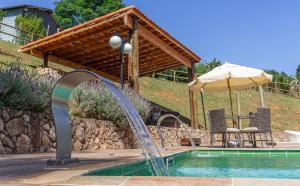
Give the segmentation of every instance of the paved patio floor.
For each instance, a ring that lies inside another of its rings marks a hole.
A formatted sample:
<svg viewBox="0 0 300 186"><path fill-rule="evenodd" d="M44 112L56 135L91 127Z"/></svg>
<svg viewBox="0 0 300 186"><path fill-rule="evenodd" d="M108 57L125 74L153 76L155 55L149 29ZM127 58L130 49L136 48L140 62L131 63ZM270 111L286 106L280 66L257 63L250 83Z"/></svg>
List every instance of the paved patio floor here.
<svg viewBox="0 0 300 186"><path fill-rule="evenodd" d="M74 152L72 156L80 159L80 163L63 166L47 166L46 163L47 160L55 157L55 153L37 153L27 154L5 155L0 155L0 185L11 186L45 186L49 185L56 186L77 185L100 186L108 185L111 186L145 185L149 186L180 185L202 186L203 185L208 186L212 185L221 186L231 186L235 185L250 186L256 186L260 185L267 186L287 185L298 186L300 185L300 180L284 179L262 179L240 178L200 178L178 177L145 177L131 176L133 177L123 176L110 177L104 176L81 176L82 174L95 169L134 161L145 158L142 151L138 149L130 149L126 150L110 150L94 151ZM188 147L182 147L178 148L174 148L163 151L163 155L166 155L181 151L192 150ZM296 144L278 144L277 149L300 149L300 146Z"/></svg>

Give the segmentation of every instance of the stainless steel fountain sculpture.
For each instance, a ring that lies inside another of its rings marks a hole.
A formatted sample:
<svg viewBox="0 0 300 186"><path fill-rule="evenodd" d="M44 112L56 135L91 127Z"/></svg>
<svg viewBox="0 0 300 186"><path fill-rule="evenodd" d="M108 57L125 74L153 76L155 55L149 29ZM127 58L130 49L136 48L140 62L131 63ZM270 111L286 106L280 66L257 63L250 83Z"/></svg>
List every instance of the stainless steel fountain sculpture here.
<svg viewBox="0 0 300 186"><path fill-rule="evenodd" d="M72 149L72 130L70 122L69 110L68 105L68 101L71 95L73 90L80 84L87 81L95 80L99 80L103 82L106 87L112 94L123 109L128 119L130 125L135 135L138 140L141 147L144 151L147 159L151 161L153 169L158 176L167 176L168 174L165 164L147 128L133 104L129 100L111 81L96 74L92 72L85 70L75 70L70 72L58 80L56 84L52 93L52 101L51 99L52 113L54 118L56 137L56 160L48 160L48 164L64 164L79 161L76 159L72 159L71 155Z"/></svg>
<svg viewBox="0 0 300 186"><path fill-rule="evenodd" d="M193 148L195 149L195 143L190 132L189 133L188 129L181 120L177 117L171 114L166 114L162 116L161 116L158 121L157 124L157 131L159 135L161 142L162 149L163 148L165 148L165 140L162 133L161 129L161 125L162 121L168 118L174 118L175 120L174 127L175 127L177 131L176 132L177 138L179 138L178 135L178 122L180 127L181 125L184 129L186 133L186 134L188 137Z"/></svg>

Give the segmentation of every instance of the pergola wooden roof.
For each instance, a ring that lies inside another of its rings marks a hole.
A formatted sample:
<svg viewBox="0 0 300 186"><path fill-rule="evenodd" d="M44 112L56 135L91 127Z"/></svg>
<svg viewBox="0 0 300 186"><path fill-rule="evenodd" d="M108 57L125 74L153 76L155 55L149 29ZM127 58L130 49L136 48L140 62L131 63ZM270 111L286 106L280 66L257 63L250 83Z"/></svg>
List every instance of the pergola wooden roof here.
<svg viewBox="0 0 300 186"><path fill-rule="evenodd" d="M55 34L30 43L21 47L21 51L44 59L46 65L48 60L73 68L87 69L95 72L111 80L118 81L120 74L120 55L119 50L113 49L108 44L109 39L113 34L118 33L121 37L126 38L131 42L133 49L131 53L125 58L124 72L123 76L137 94L139 91L139 77L145 75L161 71L183 65L187 66L189 70L189 80L191 81L195 76L195 63L200 62L200 57L194 53L157 25L136 8L131 6L119 10ZM194 128L198 125L197 116L197 98L195 92L189 91L190 101L191 117L192 127Z"/></svg>
<svg viewBox="0 0 300 186"><path fill-rule="evenodd" d="M74 68L82 68L91 70L100 74L107 78L117 81L119 74L119 51L110 47L108 41L112 34L117 33L123 37L128 38L130 32L137 26L138 40L134 47L138 47L138 76L146 75L155 72L161 71L178 66L183 65L190 67L195 63L200 62L200 57L194 53L157 25L136 8L132 6L116 11L66 30L30 43L21 47L21 51L42 58L47 54L47 57L50 61ZM124 77L127 78L129 72L128 65L124 65ZM137 20L138 24L133 20Z"/></svg>

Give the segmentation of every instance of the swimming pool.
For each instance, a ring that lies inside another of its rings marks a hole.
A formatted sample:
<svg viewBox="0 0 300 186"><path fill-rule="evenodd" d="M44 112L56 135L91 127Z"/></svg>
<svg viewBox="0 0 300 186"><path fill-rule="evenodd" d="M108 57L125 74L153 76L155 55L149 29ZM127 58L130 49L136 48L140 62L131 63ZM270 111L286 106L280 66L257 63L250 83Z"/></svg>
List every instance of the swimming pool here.
<svg viewBox="0 0 300 186"><path fill-rule="evenodd" d="M289 151L281 150L201 150L197 151L190 151L172 155L165 158L171 176L209 177L230 178L275 178L296 179L300 179L300 151L296 150L287 150ZM95 170L88 173L85 175L102 176L130 176L134 175L139 176L155 176L152 170L151 164L147 161L143 160L128 164L125 164L107 168Z"/></svg>

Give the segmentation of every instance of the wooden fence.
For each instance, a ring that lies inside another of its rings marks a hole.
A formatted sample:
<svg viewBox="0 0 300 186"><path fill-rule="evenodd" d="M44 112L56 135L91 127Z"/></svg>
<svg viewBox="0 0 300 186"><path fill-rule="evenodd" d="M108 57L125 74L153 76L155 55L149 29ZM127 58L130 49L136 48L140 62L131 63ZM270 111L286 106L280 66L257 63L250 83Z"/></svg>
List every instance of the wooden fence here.
<svg viewBox="0 0 300 186"><path fill-rule="evenodd" d="M26 31L16 27L14 27L10 25L4 23L0 23L0 33L3 34L10 36L14 38L14 40L13 42L23 45L24 45L38 39L45 37L45 36L40 35L32 32ZM8 33L5 28L5 27L10 29L7 30L14 30L14 33L18 33L15 35L11 33Z"/></svg>
<svg viewBox="0 0 300 186"><path fill-rule="evenodd" d="M291 83L271 82L267 84L263 86L263 87L266 92L270 92L280 94L291 97L296 98L300 98L300 83ZM186 83L188 82L188 72L182 71L170 70L166 72L157 73L153 73L151 77L156 78L168 80L175 82L179 82ZM202 74L197 74L197 76L200 76Z"/></svg>

